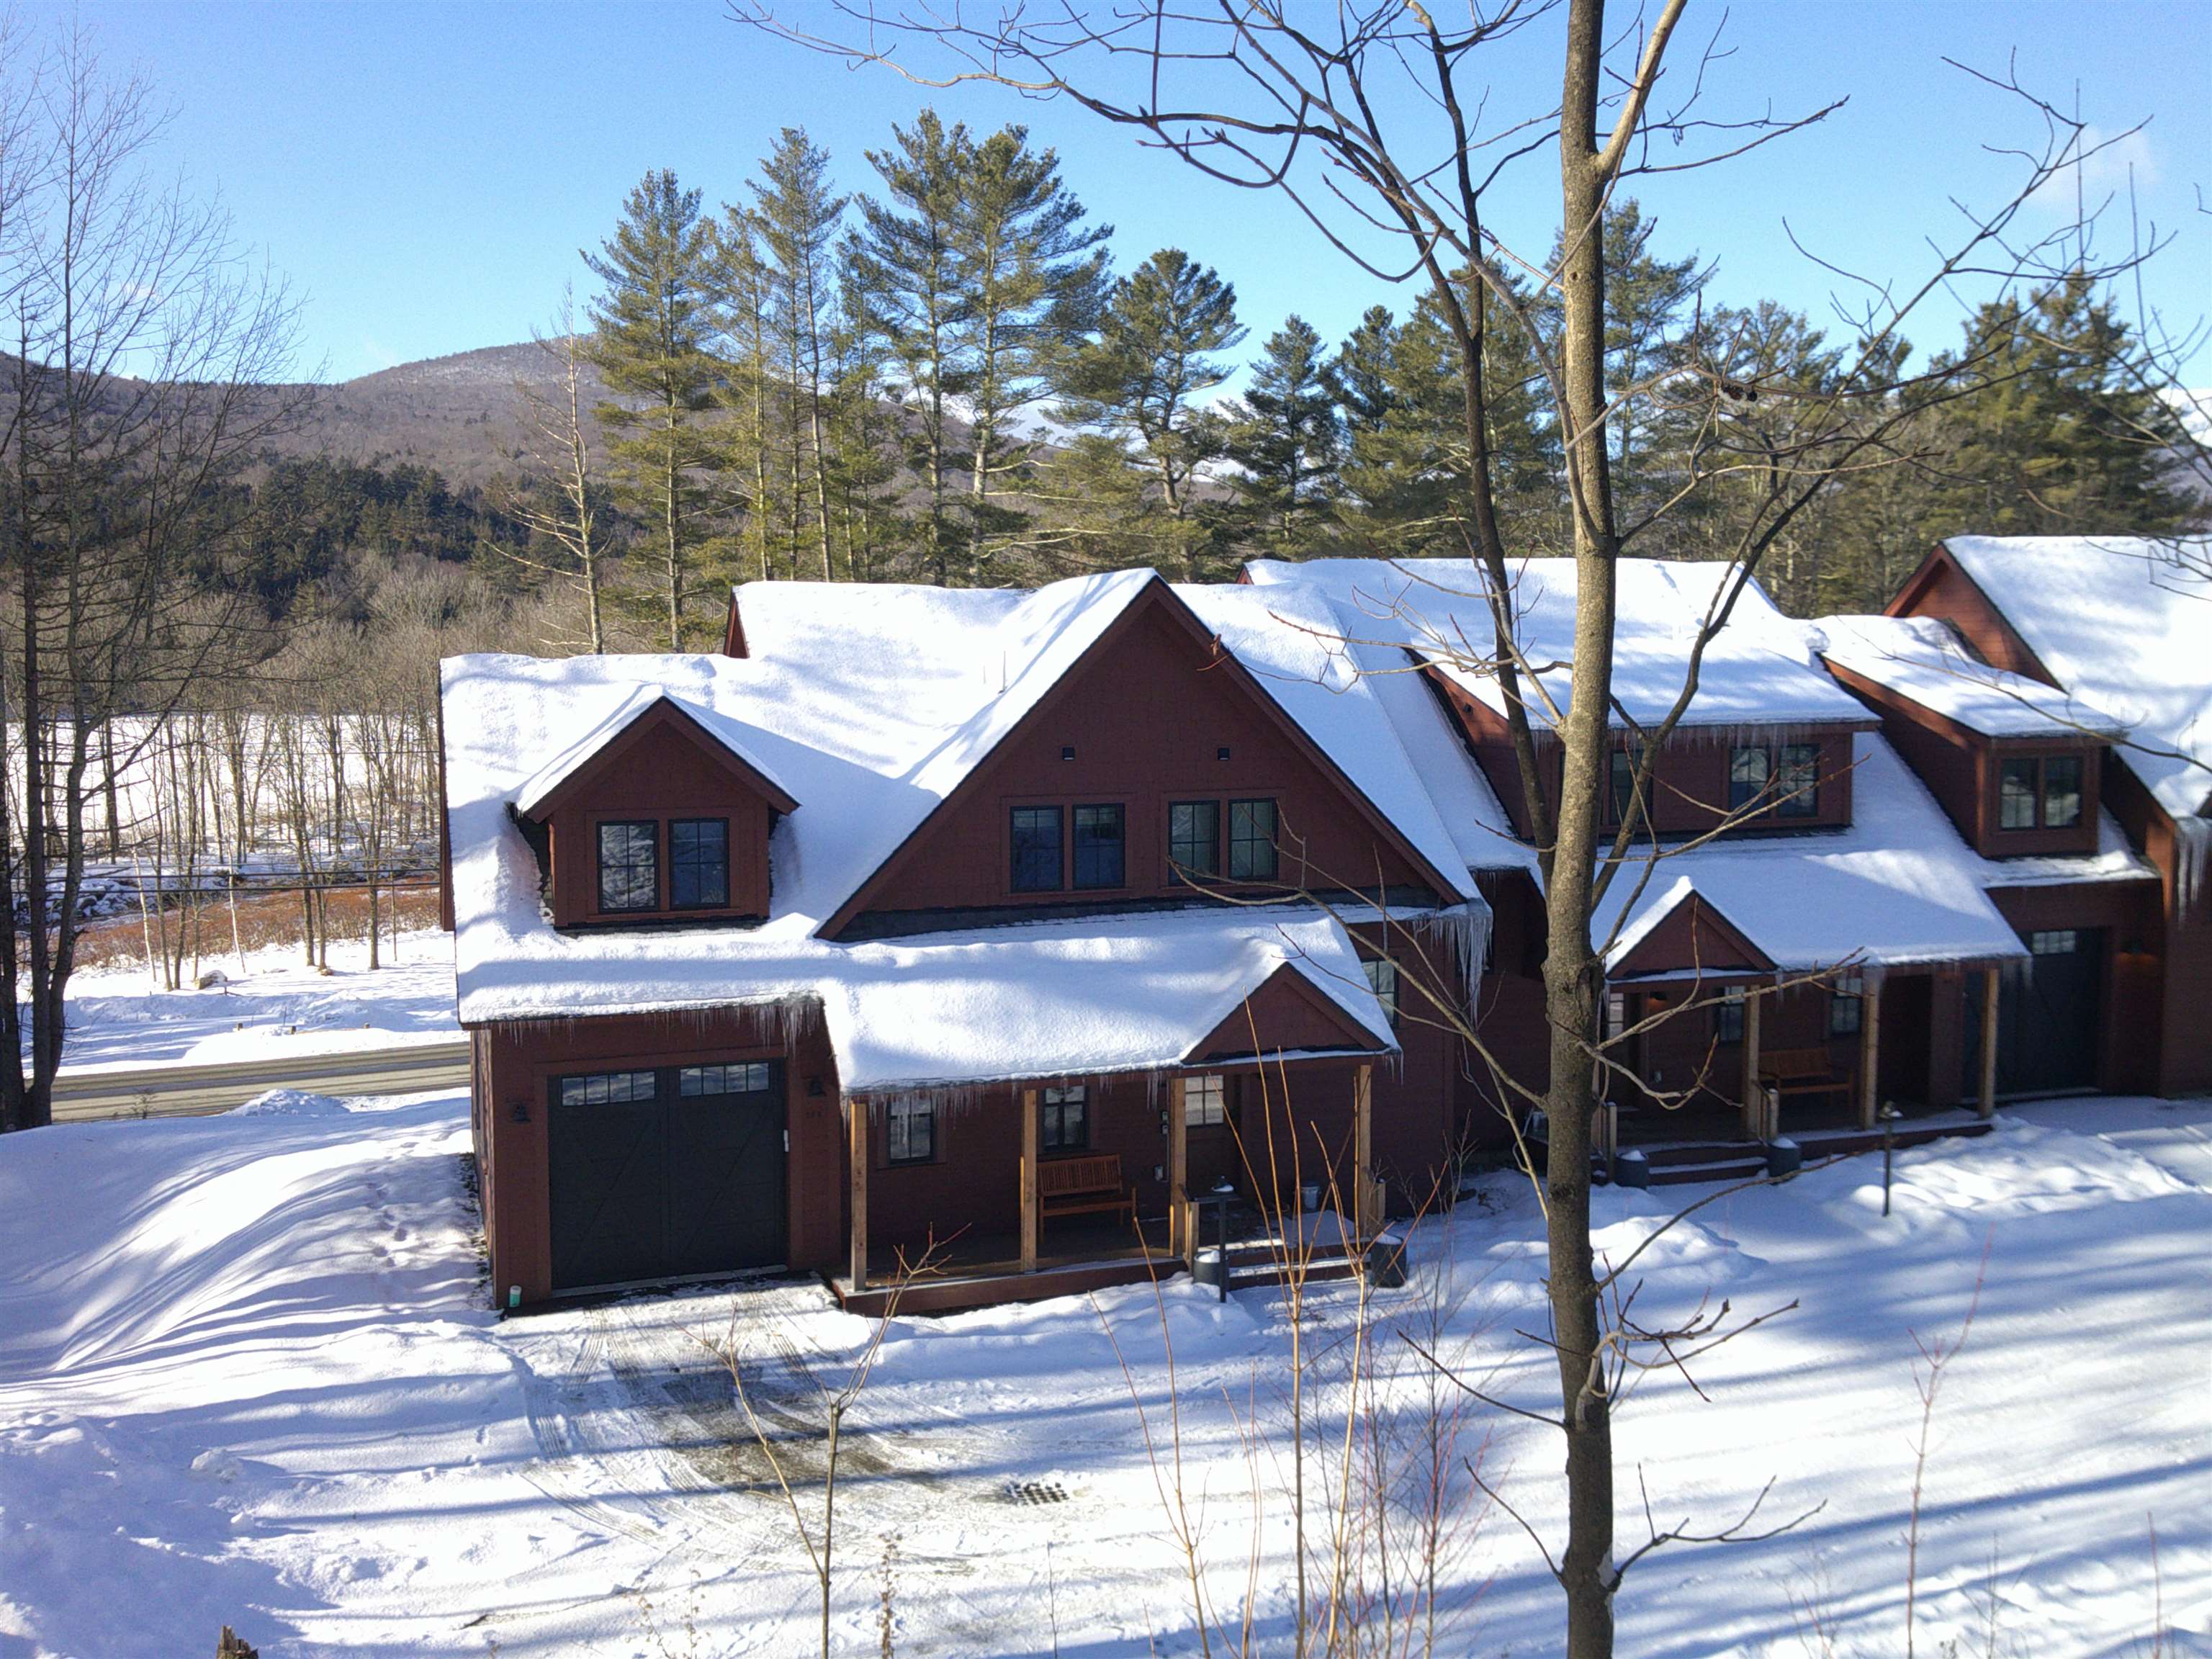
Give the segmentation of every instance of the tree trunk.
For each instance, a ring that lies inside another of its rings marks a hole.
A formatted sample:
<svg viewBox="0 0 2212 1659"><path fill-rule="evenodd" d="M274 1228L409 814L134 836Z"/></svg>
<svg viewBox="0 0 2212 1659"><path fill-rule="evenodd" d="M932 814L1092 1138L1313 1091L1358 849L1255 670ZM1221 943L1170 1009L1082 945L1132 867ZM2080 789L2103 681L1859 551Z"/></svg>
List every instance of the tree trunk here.
<svg viewBox="0 0 2212 1659"><path fill-rule="evenodd" d="M1603 968L1589 942L1595 860L1607 763L1617 555L1607 463L1604 372L1605 276L1601 224L1606 196L1596 140L1603 45L1603 0L1571 0L1560 126L1563 198L1562 339L1577 592L1576 634L1553 866L1547 893L1548 950L1543 972L1552 1066L1546 1099L1548 1286L1562 1395L1569 1508L1568 1539L1558 1568L1568 1608L1567 1659L1610 1659L1613 1650L1614 1493L1604 1326L1589 1244L1590 1137L1596 1097L1593 1062L1603 1000Z"/></svg>

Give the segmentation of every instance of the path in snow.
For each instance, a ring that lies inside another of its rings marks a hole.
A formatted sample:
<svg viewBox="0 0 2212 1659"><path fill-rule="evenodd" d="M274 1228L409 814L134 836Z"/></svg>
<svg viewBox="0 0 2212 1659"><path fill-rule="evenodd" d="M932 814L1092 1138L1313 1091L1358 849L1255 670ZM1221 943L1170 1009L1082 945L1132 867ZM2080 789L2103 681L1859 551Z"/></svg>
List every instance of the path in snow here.
<svg viewBox="0 0 2212 1659"><path fill-rule="evenodd" d="M486 1312L465 1176L465 1103L452 1097L310 1115L73 1126L0 1139L0 1656L166 1656L205 1649L224 1622L277 1655L787 1655L806 1645L814 1587L709 1344L736 1335L781 1448L817 1467L809 1369L831 1379L867 1334L811 1284L784 1281L623 1301L502 1323ZM1698 1367L1710 1404L1662 1376L1627 1402L1619 1431L1624 1497L1648 1481L1660 1519L1724 1522L1771 1476L1778 1515L1823 1505L1800 1529L1758 1545L1664 1550L1637 1567L1620 1601L1624 1653L1811 1656L1816 1614L1844 1659L1899 1652L1904 1507L1911 1473L1913 1337L1956 1329L1986 1246L1990 1264L1972 1343L1945 1384L1923 1517L1921 1649L1972 1638L1994 1604L2005 1650L2071 1659L2150 1651L2154 1518L2170 1654L2212 1654L2212 1361L2203 1262L2212 1225L2212 1104L2080 1101L2008 1115L1996 1135L1902 1154L1894 1216L1880 1216L1879 1163L1862 1158L1716 1202L1653 1246L1638 1305L1654 1317L1723 1296L1749 1311L1796 1299L1800 1308ZM1130 1391L1164 1444L1170 1395L1160 1322L1173 1334L1188 1486L1201 1504L1211 1593L1233 1609L1257 1544L1262 1650L1286 1644L1286 1519L1271 1468L1255 1527L1241 1424L1279 1422L1280 1304L1175 1285L894 1324L854 1420L839 1528L838 1650L874 1652L887 1581L900 1654L1187 1655L1197 1650ZM1448 1311L1446 1341L1496 1392L1540 1410L1552 1367L1512 1331L1540 1328L1540 1250L1528 1191L1504 1179L1416 1238L1417 1283L1390 1306L1417 1324L1425 1289ZM1445 1576L1449 1651L1484 1655L1554 1649L1558 1601L1525 1538L1493 1514ZM1556 1448L1541 1428L1486 1415L1485 1468L1535 1526L1557 1537ZM1601 1247L1618 1255L1659 1224L1662 1198L1607 1191L1596 1202ZM1349 1330L1349 1291L1318 1297L1308 1337L1324 1346ZM1400 1408L1419 1395L1419 1368L1386 1340L1406 1376L1382 1391ZM1063 1502L1013 1503L1021 1483L1059 1489ZM1642 1536L1632 1501L1623 1507L1623 1548Z"/></svg>

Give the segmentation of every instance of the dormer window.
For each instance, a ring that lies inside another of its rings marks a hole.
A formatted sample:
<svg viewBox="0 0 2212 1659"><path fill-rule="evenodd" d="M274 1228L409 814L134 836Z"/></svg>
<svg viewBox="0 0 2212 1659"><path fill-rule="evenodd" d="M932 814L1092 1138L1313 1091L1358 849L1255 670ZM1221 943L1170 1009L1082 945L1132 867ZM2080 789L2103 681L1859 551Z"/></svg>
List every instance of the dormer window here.
<svg viewBox="0 0 2212 1659"><path fill-rule="evenodd" d="M1776 815L1782 817L1811 817L1819 814L1819 744L1787 744L1776 746L1738 746L1731 751L1729 775L1729 811L1763 810L1768 801Z"/></svg>
<svg viewBox="0 0 2212 1659"><path fill-rule="evenodd" d="M676 909L723 908L729 904L728 821L725 818L673 818L669 826L670 907Z"/></svg>
<svg viewBox="0 0 2212 1659"><path fill-rule="evenodd" d="M653 820L600 822L597 830L599 909L611 914L653 911L659 906L658 823Z"/></svg>
<svg viewBox="0 0 2212 1659"><path fill-rule="evenodd" d="M2083 811L2083 763L2078 754L2008 758L2002 763L1999 783L1999 827L2005 830L2056 830L2079 825Z"/></svg>

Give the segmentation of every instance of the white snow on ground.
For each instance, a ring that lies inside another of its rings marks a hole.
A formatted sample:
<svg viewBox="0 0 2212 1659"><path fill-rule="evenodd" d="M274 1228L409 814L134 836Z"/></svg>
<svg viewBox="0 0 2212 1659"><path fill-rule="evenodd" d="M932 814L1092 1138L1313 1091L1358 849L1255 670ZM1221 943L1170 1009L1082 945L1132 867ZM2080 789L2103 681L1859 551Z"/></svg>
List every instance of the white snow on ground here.
<svg viewBox="0 0 2212 1659"><path fill-rule="evenodd" d="M72 1072L136 1067L164 1062L210 1064L379 1048L458 1040L451 935L434 930L401 933L395 957L386 940L383 967L370 972L365 940L332 941L329 976L304 963L296 944L247 952L243 975L234 956L207 957L202 967L225 974L225 981L205 990L154 991L143 966L80 972L70 980L64 1069Z"/></svg>
<svg viewBox="0 0 2212 1659"><path fill-rule="evenodd" d="M704 1339L738 1331L757 1401L797 1458L807 1456L805 1362L832 1382L867 1329L801 1281L638 1299L501 1323L483 1310L463 1171L465 1103L448 1096L321 1117L256 1116L69 1126L0 1142L0 1654L161 1656L208 1650L223 1622L276 1655L786 1655L808 1650L812 1589L777 1500L744 1486L763 1474ZM2203 1241L2212 1235L2212 1104L2082 1101L2008 1115L1996 1135L1900 1154L1894 1215L1880 1215L1879 1162L1862 1158L1713 1202L1643 1257L1648 1319L1725 1296L1740 1312L1799 1307L1695 1366L1706 1402L1671 1374L1647 1382L1620 1419L1621 1553L1643 1538L1638 1472L1662 1524L1724 1525L1771 1476L1777 1517L1824 1505L1797 1529L1756 1545L1670 1547L1636 1566L1620 1599L1624 1654L1890 1656L1903 1651L1904 1518L1912 1472L1914 1340L1956 1333L1988 1250L1978 1319L1942 1395L1923 1510L1917 1650L1981 1652L1984 1609L1995 1605L2001 1652L2051 1656L2212 1654L2212 1330L2203 1304ZM1109 1321L1157 1435L1167 1433L1161 1310L1177 1354L1188 1492L1204 1495L1201 1552L1213 1595L1234 1608L1255 1539L1239 1415L1255 1409L1279 1444L1280 1303L1170 1286L896 1324L853 1419L841 1516L837 1650L873 1652L888 1582L900 1654L1187 1655L1198 1649ZM1554 1372L1516 1330L1541 1330L1540 1228L1527 1187L1499 1176L1452 1218L1416 1230L1416 1283L1381 1304L1413 1324L1437 1298L1450 1309L1446 1341L1494 1393L1540 1410ZM1556 1652L1559 1601L1527 1539L1495 1511L1449 1576L1444 1653ZM1558 1451L1548 1429L1486 1413L1465 1432L1507 1499L1556 1541ZM1271 1466L1259 1527L1261 1651L1285 1651L1287 1510ZM1651 1234L1666 1197L1607 1191L1597 1201L1601 1244L1617 1254ZM1333 1289L1310 1310L1317 1345L1349 1329L1352 1291ZM1014 1504L1009 1482L1057 1482L1065 1503ZM2156 1650L2151 1524L2167 1638Z"/></svg>

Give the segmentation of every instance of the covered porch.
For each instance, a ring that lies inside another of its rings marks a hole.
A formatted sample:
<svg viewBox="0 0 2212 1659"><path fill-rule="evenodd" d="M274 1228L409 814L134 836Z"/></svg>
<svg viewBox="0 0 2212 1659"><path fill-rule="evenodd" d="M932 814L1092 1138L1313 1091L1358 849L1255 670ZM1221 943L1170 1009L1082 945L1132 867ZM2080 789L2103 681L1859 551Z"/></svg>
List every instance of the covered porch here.
<svg viewBox="0 0 2212 1659"><path fill-rule="evenodd" d="M1236 1283L1277 1282L1294 1265L1311 1276L1343 1273L1384 1225L1384 1188L1373 1163L1373 1060L1364 1053L1304 1053L1224 1058L1152 1072L1012 1083L979 1090L848 1099L848 1249L842 1270L824 1276L842 1305L862 1315L936 1312L1074 1294L1195 1271L1200 1253L1225 1247ZM1305 1200L1342 1218L1315 1227Z"/></svg>

